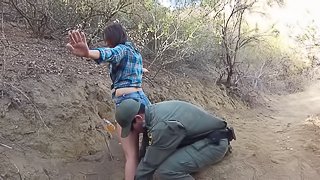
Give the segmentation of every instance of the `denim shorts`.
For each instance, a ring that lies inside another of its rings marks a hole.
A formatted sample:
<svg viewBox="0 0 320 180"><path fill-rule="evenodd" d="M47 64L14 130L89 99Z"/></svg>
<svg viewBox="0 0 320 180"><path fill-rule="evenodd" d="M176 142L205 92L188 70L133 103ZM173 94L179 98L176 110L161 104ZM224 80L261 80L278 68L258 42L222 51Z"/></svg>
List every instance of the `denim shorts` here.
<svg viewBox="0 0 320 180"><path fill-rule="evenodd" d="M123 100L129 99L133 99L145 105L146 106L151 104L149 100L143 91L136 91L138 92L134 92L126 94L120 95L122 96L114 97L113 99L117 107Z"/></svg>

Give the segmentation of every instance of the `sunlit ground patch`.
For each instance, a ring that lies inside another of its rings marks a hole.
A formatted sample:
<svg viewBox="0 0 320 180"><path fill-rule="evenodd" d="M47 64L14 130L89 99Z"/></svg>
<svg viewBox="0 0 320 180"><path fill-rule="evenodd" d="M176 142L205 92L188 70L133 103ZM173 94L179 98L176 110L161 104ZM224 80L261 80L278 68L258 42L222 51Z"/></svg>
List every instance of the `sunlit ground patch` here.
<svg viewBox="0 0 320 180"><path fill-rule="evenodd" d="M320 128L320 114L316 115L312 115L308 117L305 121L305 124L309 125L313 125Z"/></svg>

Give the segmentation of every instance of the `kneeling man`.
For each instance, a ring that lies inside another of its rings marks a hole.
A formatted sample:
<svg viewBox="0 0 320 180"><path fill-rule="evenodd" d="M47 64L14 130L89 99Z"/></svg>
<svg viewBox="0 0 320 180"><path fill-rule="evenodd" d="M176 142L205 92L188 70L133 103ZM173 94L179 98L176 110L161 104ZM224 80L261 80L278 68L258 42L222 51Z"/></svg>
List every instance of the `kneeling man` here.
<svg viewBox="0 0 320 180"><path fill-rule="evenodd" d="M145 107L144 105L132 99L128 99L119 104L116 109L116 120L122 128L121 136L124 138L129 135L131 130L135 130L143 133L147 131L149 135L149 144L144 157L139 164L135 178L137 180L152 180L155 170L161 180L191 180L195 179L189 174L197 171L203 167L214 164L222 160L228 150L230 143L235 137L233 129L228 127L225 121L217 117L212 115L200 108L192 104L181 101L167 101L154 104Z"/></svg>

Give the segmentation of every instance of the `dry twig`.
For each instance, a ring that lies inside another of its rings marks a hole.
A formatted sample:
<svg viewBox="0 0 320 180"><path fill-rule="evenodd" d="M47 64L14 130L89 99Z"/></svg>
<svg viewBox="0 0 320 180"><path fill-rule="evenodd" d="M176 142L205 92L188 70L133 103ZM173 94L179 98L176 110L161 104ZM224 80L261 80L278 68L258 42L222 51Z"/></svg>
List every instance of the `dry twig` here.
<svg viewBox="0 0 320 180"><path fill-rule="evenodd" d="M19 176L20 180L22 180L22 177L19 169L15 163L13 163L13 164L17 170L17 172Z"/></svg>
<svg viewBox="0 0 320 180"><path fill-rule="evenodd" d="M16 164L10 160L10 159L5 153L4 155L14 166L17 170L18 176L19 174L19 179L22 180L23 180L22 176L20 172L20 170Z"/></svg>
<svg viewBox="0 0 320 180"><path fill-rule="evenodd" d="M111 160L114 160L114 157L111 151L110 144L109 145L109 140L107 139L111 139L103 132L102 131L101 129L96 128L97 131L101 134L102 134L102 135L104 138L108 151L109 155Z"/></svg>
<svg viewBox="0 0 320 180"><path fill-rule="evenodd" d="M14 149L10 146L6 145L2 143L0 143L1 146L11 149Z"/></svg>

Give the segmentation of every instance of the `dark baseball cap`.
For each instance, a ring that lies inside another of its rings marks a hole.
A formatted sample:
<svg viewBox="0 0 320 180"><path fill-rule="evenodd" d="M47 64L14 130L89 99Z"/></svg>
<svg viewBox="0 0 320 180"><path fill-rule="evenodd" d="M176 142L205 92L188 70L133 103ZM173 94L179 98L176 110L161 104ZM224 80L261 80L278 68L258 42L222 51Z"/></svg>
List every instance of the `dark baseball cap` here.
<svg viewBox="0 0 320 180"><path fill-rule="evenodd" d="M127 99L123 101L116 107L116 112L115 116L117 123L121 126L122 130L121 133L121 137L124 138L128 136L131 130L132 124L132 122L135 116L136 115L138 114L141 104L141 103L135 100L131 99Z"/></svg>

